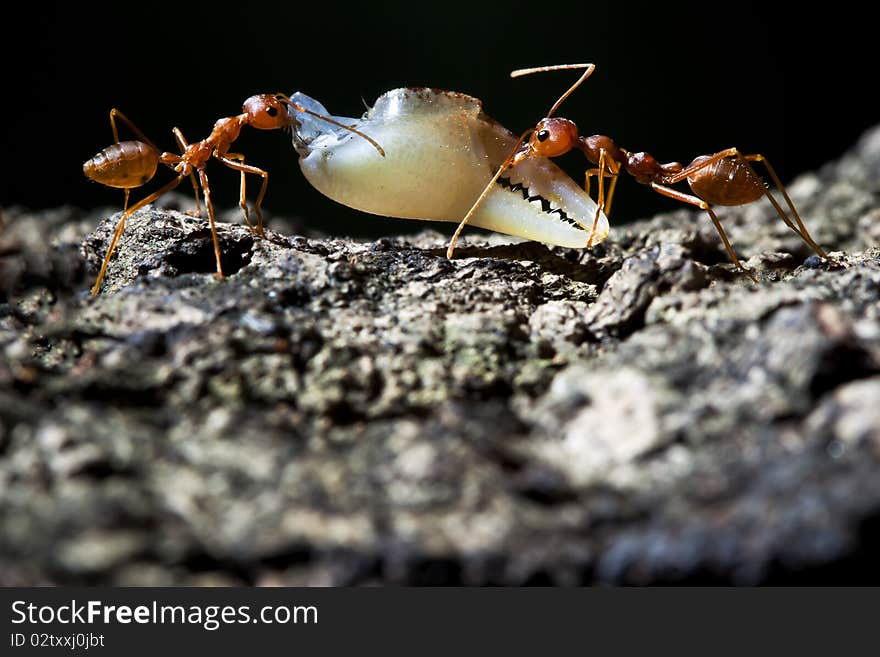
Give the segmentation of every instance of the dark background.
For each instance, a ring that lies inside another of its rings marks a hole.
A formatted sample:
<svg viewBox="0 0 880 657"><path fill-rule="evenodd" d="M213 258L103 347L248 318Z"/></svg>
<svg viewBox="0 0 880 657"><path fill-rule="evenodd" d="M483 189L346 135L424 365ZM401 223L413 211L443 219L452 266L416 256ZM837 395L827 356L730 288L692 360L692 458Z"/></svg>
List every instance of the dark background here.
<svg viewBox="0 0 880 657"><path fill-rule="evenodd" d="M512 68L556 63L591 61L599 65L595 74L564 106L559 114L574 119L585 134L605 133L630 150L647 150L662 160L688 161L694 156L731 146L767 155L785 181L841 155L879 117L876 108L877 55L873 19L854 3L835 2L822 12L802 4L758 2L678 2L673 4L568 0L560 2L399 2L346 4L333 2L237 3L30 3L16 19L7 18L0 43L6 92L2 110L4 169L0 182L0 205L21 204L35 209L68 203L87 208L122 204L122 193L85 180L80 164L113 141L107 113L115 105L137 123L161 148L175 149L171 128L178 125L191 142L206 137L216 119L239 113L242 101L252 93L301 90L324 103L333 114L357 116L383 92L399 86L431 86L465 92L483 99L486 112L517 133L536 122L578 74L567 72L509 80ZM234 148L271 173L265 208L271 213L301 216L308 225L336 234L377 235L418 229L421 224L381 219L342 208L313 190L301 176L288 138L281 133L246 130ZM613 222L620 223L676 205L625 179L618 188ZM221 207L237 204L238 174L212 165L212 189ZM572 154L559 163L580 180L585 162ZM152 185L171 176L162 170Z"/></svg>

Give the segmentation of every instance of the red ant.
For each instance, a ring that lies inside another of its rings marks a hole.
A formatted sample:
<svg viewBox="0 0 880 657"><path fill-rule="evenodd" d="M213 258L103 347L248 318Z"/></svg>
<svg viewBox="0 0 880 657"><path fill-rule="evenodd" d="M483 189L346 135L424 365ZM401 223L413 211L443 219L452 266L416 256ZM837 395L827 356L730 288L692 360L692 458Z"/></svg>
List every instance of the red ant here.
<svg viewBox="0 0 880 657"><path fill-rule="evenodd" d="M116 227L91 295L97 295L109 262L124 228L126 219L138 210L176 187L188 176L191 180L196 194L197 214L201 214L195 173L198 173L211 228L216 264L216 276L222 280L223 276L210 187L205 169L212 156L228 167L241 172L240 205L248 227L260 236L264 234L261 205L268 184L268 171L244 163L244 154L229 152L230 148L245 125L264 130L285 128L297 122L287 109L306 113L351 132L367 140L384 158L385 152L373 139L355 129L293 103L284 93L254 95L246 100L241 114L219 119L207 139L189 145L177 127L173 131L181 151L180 155L160 151L123 114L114 108L110 114L115 144L103 150L83 165L84 175L100 183L125 190L125 209ZM130 190L146 183L154 176L159 163L166 164L177 173L177 177L130 207L128 205ZM247 173L262 176L262 186L253 207L258 221L255 228L251 222L246 199L246 178ZM144 141L119 142L115 119L119 117Z"/></svg>
<svg viewBox="0 0 880 657"><path fill-rule="evenodd" d="M577 147L596 168L586 170L585 189L589 195L591 175L598 178L598 197L594 230L601 212L609 213L619 172L623 170L662 195L699 207L708 213L733 263L756 281L754 275L739 261L711 205L734 206L744 205L766 196L784 222L816 253L828 261L828 255L811 237L783 185L769 162L760 154L744 154L734 147L708 155L697 156L687 167L677 162L661 164L650 154L643 152L634 153L620 147L610 138L604 135L580 136L577 126L569 119L552 117L562 102L590 76L596 67L592 64L571 64L522 69L511 72L511 78L539 72L569 69L586 69L577 82L558 99L544 118L522 136L493 179L492 184L504 170L534 156L553 157L562 155ZM784 198L792 216L786 213L754 170L751 162L761 162ZM669 187L686 179L693 194L684 193ZM479 198L460 225L457 236L486 194ZM606 198L605 176L611 178ZM455 236L449 248L454 246Z"/></svg>

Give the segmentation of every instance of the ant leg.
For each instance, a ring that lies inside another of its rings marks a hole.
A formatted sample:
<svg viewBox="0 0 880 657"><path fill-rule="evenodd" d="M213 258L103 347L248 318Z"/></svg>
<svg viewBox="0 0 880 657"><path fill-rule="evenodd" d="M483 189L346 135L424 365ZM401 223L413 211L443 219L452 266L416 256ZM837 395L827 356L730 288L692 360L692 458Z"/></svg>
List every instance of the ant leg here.
<svg viewBox="0 0 880 657"><path fill-rule="evenodd" d="M110 117L111 127L114 137L114 143L119 144L118 132L116 122L117 118L125 124L140 140L145 142L157 150L159 150L151 140L129 119L120 111L113 107L110 112Z"/></svg>
<svg viewBox="0 0 880 657"><path fill-rule="evenodd" d="M222 280L224 276L222 271L221 256L218 237L216 232L214 211L208 179L203 169L199 169L199 175L205 199L205 204L207 208L214 247L217 269L215 274L217 278Z"/></svg>
<svg viewBox="0 0 880 657"><path fill-rule="evenodd" d="M757 278L741 263L733 249L723 228L716 215L709 204L698 197L687 194L653 182L651 182L650 187L660 194L679 201L696 206L706 211L710 217L723 242L729 256L735 265L748 275L754 282L758 282Z"/></svg>
<svg viewBox="0 0 880 657"><path fill-rule="evenodd" d="M619 166L612 160L606 162L607 154L607 150L601 147L598 169L592 169L588 171L588 181L590 172L596 172L599 190L597 200L597 207L593 224L591 230L591 234L587 244L587 248L591 247L595 234L599 218L601 213L605 211L606 217L610 211L610 206L618 176ZM611 170L608 197L606 201L605 194L605 188L604 181L606 166Z"/></svg>
<svg viewBox="0 0 880 657"><path fill-rule="evenodd" d="M732 156L745 165L756 179L761 180L751 165L750 161L759 161L764 164L774 183L781 192L797 223L793 222L785 212L767 188L762 183L762 191L769 200L780 217L786 225L800 236L802 240L822 257L828 259L826 252L814 241L807 230L780 180L767 160L761 154L743 155L737 148L733 147L716 153L701 161L683 168L674 174L662 177L665 184L674 184L692 175L698 171L714 164L720 160Z"/></svg>
<svg viewBox="0 0 880 657"><path fill-rule="evenodd" d="M605 204L604 191L604 178L606 151L603 147L600 152L598 168L598 188L597 201L595 215L593 224L591 228L591 233L586 246L587 248L591 248L599 218Z"/></svg>
<svg viewBox="0 0 880 657"><path fill-rule="evenodd" d="M460 235L464 228L491 190L504 171L509 169L518 150L526 138L533 131L530 129L523 132L513 147L510 153L492 177L472 206L459 224L450 241L447 248L447 259L452 259L457 242Z"/></svg>
<svg viewBox="0 0 880 657"><path fill-rule="evenodd" d="M182 154L185 152L189 145L182 132L178 127L174 127L172 131L178 144L178 145L182 152Z"/></svg>
<svg viewBox="0 0 880 657"><path fill-rule="evenodd" d="M585 176L585 182L584 189L587 196L591 195L590 194L590 190L591 186L590 179L593 176L598 176L599 170L596 168L586 169Z"/></svg>
<svg viewBox="0 0 880 657"><path fill-rule="evenodd" d="M619 165L612 161L609 164L609 168L612 168L614 172L608 175L610 180L605 202L605 210L606 217L610 216L611 206L614 192L618 179ZM590 180L592 176L599 176L599 168L590 168L585 173L585 193L589 196L591 187Z"/></svg>
<svg viewBox="0 0 880 657"><path fill-rule="evenodd" d="M696 163L693 163L674 172L663 175L662 180L665 185L673 185L687 178L697 172L716 163L725 158L739 156L739 151L734 147L717 152Z"/></svg>
<svg viewBox="0 0 880 657"><path fill-rule="evenodd" d="M249 227L253 230L250 222L248 218L247 207L245 197L245 174L249 173L262 176L262 185L254 205L254 210L257 216L258 222L256 233L262 236L265 234L263 226L263 219L261 211L261 204L267 189L268 179L268 172L253 166L249 165L243 163L244 155L234 153L230 154L228 153L224 156L219 156L218 159L225 165L233 169L241 172L241 190L240 205L244 212ZM243 161L235 161L239 159Z"/></svg>
<svg viewBox="0 0 880 657"><path fill-rule="evenodd" d="M183 176L179 176L158 190L138 202L124 212L118 223L101 267L100 271L91 291L93 297L99 292L101 283L106 271L111 257L115 249L123 231L126 219L141 208L155 200L178 185L183 180Z"/></svg>
<svg viewBox="0 0 880 657"><path fill-rule="evenodd" d="M116 117L119 116L123 118L127 124L132 125L127 119L124 115L115 108L111 108L110 115L110 121L114 139L114 144L119 144L118 130L116 124Z"/></svg>
<svg viewBox="0 0 880 657"><path fill-rule="evenodd" d="M158 149L148 137L129 119L120 111L115 108L111 108L109 116L114 139L114 144L119 144L119 139L116 121L118 119L122 122L140 139L158 151ZM124 207L123 212L127 211L130 193L130 188L125 188Z"/></svg>
<svg viewBox="0 0 880 657"><path fill-rule="evenodd" d="M761 179L747 161L745 161L737 148L733 147L721 151L671 173L664 174L660 179L665 185L673 185L686 179L703 169L709 167L726 158L735 158L746 166L754 178L760 181ZM780 215L787 226L800 235L799 231L787 216L780 210ZM773 198L762 184L763 192L767 194L774 206L778 207Z"/></svg>
<svg viewBox="0 0 880 657"><path fill-rule="evenodd" d="M607 195L606 193L605 207L604 211L607 217L610 217L611 205L618 178L618 173L613 173L608 176L610 180ZM590 177L599 175L599 168L593 168L586 171L585 186L585 192L589 197L590 191Z"/></svg>
<svg viewBox="0 0 880 657"><path fill-rule="evenodd" d="M612 202L616 186L619 176L618 177L619 169L619 164L612 160L611 160L609 168L614 172L609 175L610 179L604 211L607 218L610 216Z"/></svg>
<svg viewBox="0 0 880 657"><path fill-rule="evenodd" d="M189 173L189 177L193 188L196 207L196 217L201 218L201 208L199 196L199 191L197 182L193 173ZM178 127L174 127L173 130L177 143L181 150L181 154L185 153L189 145Z"/></svg>
<svg viewBox="0 0 880 657"><path fill-rule="evenodd" d="M241 179L240 182L240 196L239 205L241 209L248 227L253 233L262 234L251 223L246 197L246 172L240 170ZM245 158L243 154L237 153L226 153L226 155L219 158L224 163L224 159L233 160L237 162L243 163Z"/></svg>
<svg viewBox="0 0 880 657"><path fill-rule="evenodd" d="M779 215L788 226L801 237L803 241L824 259L829 260L828 255L813 239L802 220L785 188L768 160L762 154L755 154L745 155L739 154L740 160L756 175L750 163L754 161L761 162L766 169L775 185L782 195L797 225L796 229L789 218L766 187L764 192L776 210Z"/></svg>

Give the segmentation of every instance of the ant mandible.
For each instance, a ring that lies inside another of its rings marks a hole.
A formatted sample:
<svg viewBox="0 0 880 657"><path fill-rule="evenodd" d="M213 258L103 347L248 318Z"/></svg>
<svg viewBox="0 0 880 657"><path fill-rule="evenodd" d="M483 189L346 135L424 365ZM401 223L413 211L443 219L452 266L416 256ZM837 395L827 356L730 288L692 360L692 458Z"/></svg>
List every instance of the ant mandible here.
<svg viewBox="0 0 880 657"><path fill-rule="evenodd" d="M514 70L510 77L517 77L540 72L573 69L586 69L581 76L556 102L544 118L522 136L487 188L491 187L504 170L534 156L556 157L578 147L595 167L586 171L585 190L589 195L591 175L598 178L597 207L593 229L602 211L609 213L619 171L625 171L660 194L695 206L707 212L720 236L732 262L754 280L755 276L741 263L733 249L723 228L710 204L725 206L744 205L766 196L784 222L816 253L828 261L828 255L812 238L800 217L785 188L767 159L762 154L743 154L736 148L729 148L710 155L697 156L687 167L675 162L661 164L650 154L643 152L633 153L619 146L609 137L603 135L581 136L575 123L568 119L553 116L563 101L593 73L595 64L568 64ZM787 214L755 171L751 162L762 162L775 185L780 191L791 213ZM451 257L459 233L485 196L485 191L464 218L450 243L447 254ZM670 187L686 179L693 193L687 194ZM605 177L611 178L606 196Z"/></svg>
<svg viewBox="0 0 880 657"><path fill-rule="evenodd" d="M196 195L197 214L201 214L195 172L198 176L208 213L216 262L216 277L223 279L220 250L215 225L215 217L209 182L204 168L213 156L226 166L241 173L240 196L239 204L249 228L260 236L264 234L261 204L266 192L268 177L267 171L245 163L243 154L228 151L245 125L264 130L285 128L296 123L287 108L311 115L351 132L365 139L384 157L384 150L373 139L353 128L293 103L284 93L253 95L244 102L241 115L219 119L207 139L189 145L178 127L172 129L182 154L160 152L129 119L114 108L110 115L115 144L103 150L83 165L85 175L101 184L125 189L125 208L115 230L96 281L91 291L92 295L97 295L111 257L123 231L126 219L135 212L176 187L187 177L191 179ZM177 172L177 177L128 208L130 190L140 186L152 179L160 162ZM255 227L251 222L246 197L246 174L261 175L262 184L253 208L258 220ZM115 119L118 117L144 141L119 142Z"/></svg>

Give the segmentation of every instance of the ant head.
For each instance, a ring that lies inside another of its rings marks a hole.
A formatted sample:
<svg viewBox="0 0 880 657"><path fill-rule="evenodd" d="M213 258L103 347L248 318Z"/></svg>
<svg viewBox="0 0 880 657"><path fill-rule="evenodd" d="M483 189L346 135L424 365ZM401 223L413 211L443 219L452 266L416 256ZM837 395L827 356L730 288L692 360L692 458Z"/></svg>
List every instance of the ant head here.
<svg viewBox="0 0 880 657"><path fill-rule="evenodd" d="M516 166L519 162L532 156L555 157L563 154L574 148L577 143L579 136L578 130L574 122L564 118L553 118L543 118L537 125L528 140L516 154L511 162L511 166Z"/></svg>
<svg viewBox="0 0 880 657"><path fill-rule="evenodd" d="M291 124L292 120L288 111L288 98L285 94L277 93L275 94L261 94L252 96L244 102L243 111L248 117L248 125L258 129L269 130L282 128Z"/></svg>

